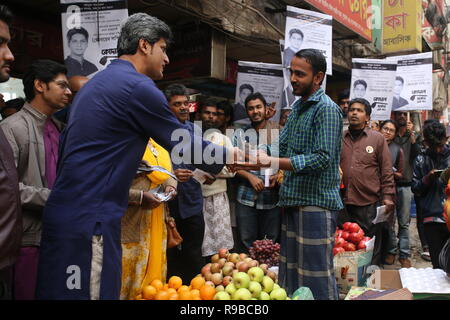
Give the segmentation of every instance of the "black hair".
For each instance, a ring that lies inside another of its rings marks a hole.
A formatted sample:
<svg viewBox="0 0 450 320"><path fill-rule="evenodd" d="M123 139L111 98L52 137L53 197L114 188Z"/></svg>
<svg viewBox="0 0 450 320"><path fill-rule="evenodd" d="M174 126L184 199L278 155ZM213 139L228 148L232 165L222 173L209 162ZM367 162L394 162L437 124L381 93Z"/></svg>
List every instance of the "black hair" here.
<svg viewBox="0 0 450 320"><path fill-rule="evenodd" d="M267 104L265 99L263 95L259 92L255 92L255 93L248 95L245 101L245 108L247 108L247 106L248 102L253 100L260 99L265 107L266 107Z"/></svg>
<svg viewBox="0 0 450 320"><path fill-rule="evenodd" d="M12 13L7 6L3 5L0 5L0 20L4 22L9 26L11 25L13 19L13 15Z"/></svg>
<svg viewBox="0 0 450 320"><path fill-rule="evenodd" d="M303 49L294 54L296 57L305 59L312 67L314 76L320 72L324 72L322 73L326 74L327 66L326 58L325 57L321 51L316 49Z"/></svg>
<svg viewBox="0 0 450 320"><path fill-rule="evenodd" d="M341 91L338 96L338 103L342 103L340 102L344 99L348 99L350 95L350 91L349 89L345 89Z"/></svg>
<svg viewBox="0 0 450 320"><path fill-rule="evenodd" d="M360 84L364 86L366 90L367 88L367 82L365 80L359 79L355 81L353 85L354 88L358 85Z"/></svg>
<svg viewBox="0 0 450 320"><path fill-rule="evenodd" d="M363 105L365 110L366 115L370 117L372 110L370 103L365 99L363 98L353 98L349 103L349 111L351 107L354 103L359 103Z"/></svg>
<svg viewBox="0 0 450 320"><path fill-rule="evenodd" d="M399 129L399 127L396 121L389 119L384 121L383 121L380 126L380 131L386 124L390 123L394 125L396 132L394 133L397 133Z"/></svg>
<svg viewBox="0 0 450 320"><path fill-rule="evenodd" d="M255 93L254 92L254 88L249 84L242 84L239 88L239 93L240 93L245 89L247 89L251 91L251 94Z"/></svg>
<svg viewBox="0 0 450 320"><path fill-rule="evenodd" d="M197 112L200 113L203 111L204 107L209 106L217 107L216 99L208 97L204 97L204 98L199 100L198 105L198 107Z"/></svg>
<svg viewBox="0 0 450 320"><path fill-rule="evenodd" d="M70 42L73 35L77 34L81 34L85 37L87 41L89 37L89 35L88 31L84 28L82 27L78 27L80 28L73 28L68 30L67 34L67 38L68 42Z"/></svg>
<svg viewBox="0 0 450 320"><path fill-rule="evenodd" d="M439 144L443 142L441 141L447 138L447 135L445 126L438 121L433 121L424 126L423 133L424 139L431 147L439 145Z"/></svg>
<svg viewBox="0 0 450 320"><path fill-rule="evenodd" d="M55 79L58 74L67 74L67 68L61 64L51 60L42 59L40 60L36 60L29 66L24 75L22 80L26 99L29 102L34 99L35 95L35 89L34 82L36 79L42 81L47 84L51 81Z"/></svg>
<svg viewBox="0 0 450 320"><path fill-rule="evenodd" d="M398 76L396 76L395 80L397 80L401 82L403 86L404 82L404 79L402 77Z"/></svg>
<svg viewBox="0 0 450 320"><path fill-rule="evenodd" d="M303 32L299 29L293 28L295 29L291 29L289 32L289 37L293 37L291 36L295 33L302 35L301 36L303 40L304 36Z"/></svg>
<svg viewBox="0 0 450 320"><path fill-rule="evenodd" d="M186 98L189 94L187 88L182 84L171 84L164 89L163 92L168 102L171 98L175 96L186 96Z"/></svg>
<svg viewBox="0 0 450 320"><path fill-rule="evenodd" d="M226 124L230 124L233 120L233 108L231 104L228 101L224 100L217 103L217 109L223 110L225 115L225 117L230 117L230 119L228 123Z"/></svg>

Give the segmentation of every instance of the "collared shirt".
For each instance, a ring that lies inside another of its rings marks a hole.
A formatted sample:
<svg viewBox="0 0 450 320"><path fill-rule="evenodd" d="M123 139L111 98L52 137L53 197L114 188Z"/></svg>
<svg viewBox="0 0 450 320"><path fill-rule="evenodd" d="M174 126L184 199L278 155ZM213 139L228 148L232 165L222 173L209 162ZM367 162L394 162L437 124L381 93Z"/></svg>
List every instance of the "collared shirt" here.
<svg viewBox="0 0 450 320"><path fill-rule="evenodd" d="M58 150L60 134L59 130L57 128L50 118L45 122L44 129L44 136L45 158L45 174L47 181L47 185L49 189L52 189L56 178L56 171L58 156Z"/></svg>
<svg viewBox="0 0 450 320"><path fill-rule="evenodd" d="M280 198L279 205L284 207L295 206L318 206L330 210L339 210L343 208L339 190L340 182L339 165L342 131L342 112L339 106L332 101L324 92L322 87L305 101L297 100L284 128L281 132L279 140L279 151L280 157L289 157L294 171L285 171L279 194ZM276 155L275 151L277 147L274 143L271 147L272 155Z"/></svg>
<svg viewBox="0 0 450 320"><path fill-rule="evenodd" d="M381 200L394 200L395 192L395 187L392 166L392 162L388 145L382 134L369 128L365 128L358 138L353 139L349 131L344 132L343 145L340 164L343 172L344 194L344 200L345 204L360 206L365 206Z"/></svg>
<svg viewBox="0 0 450 320"><path fill-rule="evenodd" d="M69 56L65 59L64 63L68 70L67 75L68 78L77 75L87 76L99 70L98 69L93 63L92 63L84 59L83 60L83 64Z"/></svg>
<svg viewBox="0 0 450 320"><path fill-rule="evenodd" d="M248 180L244 178L239 178L236 199L241 204L259 209L266 210L275 208L279 199L278 194L278 188L266 188L259 192L256 192ZM265 126L259 130L267 130L265 137L264 139L260 134L261 131L255 131L258 139L258 144L267 144L278 138L278 136L274 130L279 130L279 124L272 121L268 120ZM240 136L244 131L254 129L250 124L242 129L243 131L237 131L234 137L233 142L234 146L239 146L240 139L244 139L249 143L249 135ZM265 177L262 171L251 171L250 169L249 173L253 174L263 181L265 181ZM261 141L261 137L264 141Z"/></svg>

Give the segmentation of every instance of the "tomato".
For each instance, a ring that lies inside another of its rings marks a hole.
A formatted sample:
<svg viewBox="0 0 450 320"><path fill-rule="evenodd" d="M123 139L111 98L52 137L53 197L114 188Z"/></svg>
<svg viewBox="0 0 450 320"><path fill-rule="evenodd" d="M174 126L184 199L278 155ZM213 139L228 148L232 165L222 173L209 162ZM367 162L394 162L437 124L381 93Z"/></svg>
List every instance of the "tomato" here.
<svg viewBox="0 0 450 320"><path fill-rule="evenodd" d="M343 224L343 230L348 231L349 226L353 223L351 222L347 222Z"/></svg>
<svg viewBox="0 0 450 320"><path fill-rule="evenodd" d="M353 243L347 242L343 247L345 251L356 251L356 247Z"/></svg>
<svg viewBox="0 0 450 320"><path fill-rule="evenodd" d="M348 232L353 233L351 232L355 232L355 233L359 231L361 229L357 223L351 223L353 224L349 225L348 230Z"/></svg>
<svg viewBox="0 0 450 320"><path fill-rule="evenodd" d="M366 241L364 240L362 240L358 243L357 248L359 250L361 250L366 248Z"/></svg>
<svg viewBox="0 0 450 320"><path fill-rule="evenodd" d="M348 242L346 241L342 238L337 238L336 242L335 240L335 246L334 244L335 249L337 247L342 247Z"/></svg>
<svg viewBox="0 0 450 320"><path fill-rule="evenodd" d="M342 233L342 237L344 240L348 240L350 233L346 231L343 231Z"/></svg>
<svg viewBox="0 0 450 320"><path fill-rule="evenodd" d="M345 252L344 248L340 247L336 247L334 248L333 249L333 256L334 256L339 253L344 252Z"/></svg>

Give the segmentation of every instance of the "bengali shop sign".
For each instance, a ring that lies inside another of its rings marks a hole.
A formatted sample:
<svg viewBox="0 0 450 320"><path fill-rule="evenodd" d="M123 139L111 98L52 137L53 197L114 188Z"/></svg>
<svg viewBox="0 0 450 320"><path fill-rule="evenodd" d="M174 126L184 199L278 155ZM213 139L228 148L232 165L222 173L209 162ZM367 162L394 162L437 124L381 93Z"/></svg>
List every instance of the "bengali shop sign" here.
<svg viewBox="0 0 450 320"><path fill-rule="evenodd" d="M384 10L382 25L383 30L382 53L390 53L406 51L413 51L422 52L422 10L420 1L402 0L384 0L383 5L383 12Z"/></svg>
<svg viewBox="0 0 450 320"><path fill-rule="evenodd" d="M370 13L370 9L372 5L372 0L305 0L305 1L321 11L332 16L336 20L368 41L372 41L372 18Z"/></svg>

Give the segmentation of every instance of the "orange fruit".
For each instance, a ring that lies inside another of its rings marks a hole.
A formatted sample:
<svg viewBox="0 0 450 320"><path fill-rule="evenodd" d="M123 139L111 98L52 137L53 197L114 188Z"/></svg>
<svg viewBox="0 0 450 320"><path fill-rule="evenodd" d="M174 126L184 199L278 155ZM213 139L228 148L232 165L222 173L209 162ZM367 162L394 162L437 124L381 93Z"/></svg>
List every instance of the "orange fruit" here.
<svg viewBox="0 0 450 320"><path fill-rule="evenodd" d="M189 287L186 285L182 285L181 287L177 289L178 294L179 293L183 291L190 291Z"/></svg>
<svg viewBox="0 0 450 320"><path fill-rule="evenodd" d="M203 300L201 298L196 296L197 297L192 298L192 300Z"/></svg>
<svg viewBox="0 0 450 320"><path fill-rule="evenodd" d="M170 294L169 295L174 293L178 293L177 292L174 288L168 288L166 291Z"/></svg>
<svg viewBox="0 0 450 320"><path fill-rule="evenodd" d="M169 280L168 283L170 288L178 289L179 288L182 286L182 279L180 277L176 276L172 276Z"/></svg>
<svg viewBox="0 0 450 320"><path fill-rule="evenodd" d="M206 282L204 278L200 277L196 277L191 280L191 283L190 283L193 289L200 289L205 283Z"/></svg>
<svg viewBox="0 0 450 320"><path fill-rule="evenodd" d="M179 296L178 293L175 292L175 293L170 294L169 296L169 300L178 300Z"/></svg>
<svg viewBox="0 0 450 320"><path fill-rule="evenodd" d="M157 290L154 286L150 285L143 287L142 296L142 298L149 300L152 300L156 296Z"/></svg>
<svg viewBox="0 0 450 320"><path fill-rule="evenodd" d="M142 294L138 294L135 298L135 300L139 300L143 299Z"/></svg>
<svg viewBox="0 0 450 320"><path fill-rule="evenodd" d="M196 297L200 297L200 293L199 289L194 289L190 291L191 295L192 298Z"/></svg>
<svg viewBox="0 0 450 320"><path fill-rule="evenodd" d="M158 292L155 297L155 300L168 300L169 298L169 294L165 291L158 291Z"/></svg>
<svg viewBox="0 0 450 320"><path fill-rule="evenodd" d="M164 284L163 288L162 289L162 290L167 291L169 289L169 285L168 284Z"/></svg>
<svg viewBox="0 0 450 320"><path fill-rule="evenodd" d="M200 297L204 300L213 300L214 296L216 293L215 287L214 289L213 287L206 285L205 285L201 287L199 291L200 293Z"/></svg>
<svg viewBox="0 0 450 320"><path fill-rule="evenodd" d="M180 292L178 296L179 300L192 300L191 294L190 291L189 291L184 290Z"/></svg>
<svg viewBox="0 0 450 320"><path fill-rule="evenodd" d="M150 285L151 285L157 289L158 291L162 289L164 285L161 280L157 279L156 279L152 281Z"/></svg>

